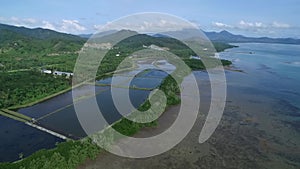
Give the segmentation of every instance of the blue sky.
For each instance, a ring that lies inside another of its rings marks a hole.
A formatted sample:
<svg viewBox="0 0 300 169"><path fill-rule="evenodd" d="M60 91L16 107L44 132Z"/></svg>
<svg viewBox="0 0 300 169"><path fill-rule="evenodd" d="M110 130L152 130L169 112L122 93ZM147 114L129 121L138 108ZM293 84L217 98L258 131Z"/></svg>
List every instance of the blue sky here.
<svg viewBox="0 0 300 169"><path fill-rule="evenodd" d="M35 27L41 27L74 34L89 33L93 33L101 26L120 17L140 12L162 12L172 14L188 20L198 25L202 29L206 31L219 31L224 29L237 34L241 34L249 36L291 37L300 38L300 20L299 18L300 0L206 0L106 0L86 0L82 1L74 0L70 1L60 0L1 0L0 13L0 23L3 23L34 28Z"/></svg>

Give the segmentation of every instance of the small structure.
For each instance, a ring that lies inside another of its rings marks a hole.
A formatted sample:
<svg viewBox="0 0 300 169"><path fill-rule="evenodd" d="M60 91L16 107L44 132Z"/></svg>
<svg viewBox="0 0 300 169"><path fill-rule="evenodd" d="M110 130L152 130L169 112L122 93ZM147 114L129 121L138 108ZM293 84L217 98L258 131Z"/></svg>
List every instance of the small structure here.
<svg viewBox="0 0 300 169"><path fill-rule="evenodd" d="M160 65L166 65L167 63L167 61L165 60L160 60L155 62L157 63L155 64Z"/></svg>
<svg viewBox="0 0 300 169"><path fill-rule="evenodd" d="M149 46L150 49L159 50L160 51L165 50L160 47L152 44L152 45Z"/></svg>
<svg viewBox="0 0 300 169"><path fill-rule="evenodd" d="M43 68L42 73L48 74L52 74L52 72L53 71L44 69Z"/></svg>
<svg viewBox="0 0 300 169"><path fill-rule="evenodd" d="M73 76L73 73L68 72L54 71L53 74L56 75L62 76L65 75L67 77Z"/></svg>
<svg viewBox="0 0 300 169"><path fill-rule="evenodd" d="M168 52L169 48L165 47L160 47L153 44L152 44L149 46L143 45L143 48L154 49L155 50L162 51L167 50Z"/></svg>
<svg viewBox="0 0 300 169"><path fill-rule="evenodd" d="M190 60L191 59L201 60L200 56L190 56Z"/></svg>
<svg viewBox="0 0 300 169"><path fill-rule="evenodd" d="M37 120L34 118L32 118L31 121L33 124L37 123Z"/></svg>
<svg viewBox="0 0 300 169"><path fill-rule="evenodd" d="M55 71L52 72L51 70L50 70L45 69L41 70L41 72L47 74L51 74L61 76L65 75L68 79L70 76L73 76L73 73L69 72Z"/></svg>
<svg viewBox="0 0 300 169"><path fill-rule="evenodd" d="M220 58L220 57L219 53L215 53L214 57L216 58Z"/></svg>

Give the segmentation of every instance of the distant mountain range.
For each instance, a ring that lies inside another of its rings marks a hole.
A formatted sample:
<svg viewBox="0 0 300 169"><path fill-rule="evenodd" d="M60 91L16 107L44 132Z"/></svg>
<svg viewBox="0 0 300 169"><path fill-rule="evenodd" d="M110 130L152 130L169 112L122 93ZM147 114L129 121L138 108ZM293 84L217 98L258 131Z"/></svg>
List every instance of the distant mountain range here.
<svg viewBox="0 0 300 169"><path fill-rule="evenodd" d="M206 36L212 41L215 41L229 43L272 43L291 44L300 44L300 39L286 38L275 38L263 37L257 38L251 37L247 37L240 35L235 35L229 32L224 30L225 31L217 32L205 32Z"/></svg>
<svg viewBox="0 0 300 169"><path fill-rule="evenodd" d="M233 43L270 43L289 44L300 44L300 39L288 38L278 38L260 37L258 38L254 37L248 37L241 35L236 35L229 32L225 30L224 30L220 32L207 32L203 31L206 36L212 41L216 42ZM82 34L78 36L85 38L88 38L92 36L92 34ZM161 33L162 34L154 34L150 36L159 37L169 37L165 35ZM184 36L187 36L185 33Z"/></svg>
<svg viewBox="0 0 300 169"><path fill-rule="evenodd" d="M6 44L13 42L17 39L22 41L20 43L24 42L23 45L27 46L25 42L31 41L36 43L36 45L40 43L44 43L44 41L48 42L45 48L51 47L55 47L57 49L56 51L63 49L67 51L73 48L77 50L79 46L83 44L88 38L92 36L92 34L87 34L75 35L57 32L52 30L39 28L31 29L23 27L18 27L4 24L0 24L0 47L8 46ZM207 37L213 42L234 43L270 43L293 44L300 44L300 39L286 38L277 38L259 37L261 38L248 37L240 35L235 35L227 31L222 31L220 32L204 32ZM177 35L182 34L191 38L195 32L186 30L176 32L172 32ZM159 37L167 37L163 34L155 34L150 36ZM107 34L113 33L112 31L108 31ZM184 34L181 32L186 32Z"/></svg>

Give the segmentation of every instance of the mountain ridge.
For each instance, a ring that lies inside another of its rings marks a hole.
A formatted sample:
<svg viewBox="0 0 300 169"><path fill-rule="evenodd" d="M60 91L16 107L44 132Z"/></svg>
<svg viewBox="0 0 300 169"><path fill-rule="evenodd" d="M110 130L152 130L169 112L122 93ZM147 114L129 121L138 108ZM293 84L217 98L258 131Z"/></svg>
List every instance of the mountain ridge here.
<svg viewBox="0 0 300 169"><path fill-rule="evenodd" d="M249 37L241 35L236 35L229 32L225 30L223 30L219 32L205 32L206 35L211 41L215 41L227 43L270 43L289 44L300 44L300 39L288 38L279 38L261 37Z"/></svg>
<svg viewBox="0 0 300 169"><path fill-rule="evenodd" d="M32 54L38 51L44 51L44 53L51 53L68 52L72 51L73 52L80 50L80 49L85 42L87 40L75 35L62 33L47 29L40 28L36 28L32 29L24 27L18 27L9 25L1 24L0 22L0 49L1 53L11 52L20 50L25 51L29 54ZM14 54L16 53L11 53Z"/></svg>
<svg viewBox="0 0 300 169"><path fill-rule="evenodd" d="M216 42L231 43L268 43L287 44L295 44L300 45L300 39L290 38L281 38L261 37L250 37L242 35L238 35L231 33L230 32L226 30L223 30L219 32L211 31L212 32L207 31L203 31L203 32L207 37L209 39L212 41ZM157 37L167 37L169 36L162 34L164 33L156 33L158 34L153 34L150 36ZM92 34L80 34L82 35L77 35L84 38L88 38L94 35Z"/></svg>
<svg viewBox="0 0 300 169"><path fill-rule="evenodd" d="M48 39L46 40L53 39L61 39L75 41L81 41L85 39L85 40L92 36L94 34L83 34L77 35L59 32L53 30L41 28L29 28L21 26L21 27L10 25L0 23L0 30L1 36L3 36L3 32L12 32L17 34L17 36L26 36L35 39L43 40ZM223 30L219 32L211 31L203 31L206 36L212 41L228 43L269 43L292 44L300 44L300 39L290 38L282 38L260 37L250 37L242 35L238 35L231 33L227 30ZM3 40L3 37L0 37L0 41ZM152 35L155 36L157 35ZM163 35L158 35L161 36Z"/></svg>
<svg viewBox="0 0 300 169"><path fill-rule="evenodd" d="M70 34L59 32L53 30L41 28L29 28L22 26L21 27L10 25L0 23L0 30L6 30L14 32L18 34L22 34L23 36L27 36L33 38L44 40L45 39L66 38L72 39L79 39L77 35Z"/></svg>

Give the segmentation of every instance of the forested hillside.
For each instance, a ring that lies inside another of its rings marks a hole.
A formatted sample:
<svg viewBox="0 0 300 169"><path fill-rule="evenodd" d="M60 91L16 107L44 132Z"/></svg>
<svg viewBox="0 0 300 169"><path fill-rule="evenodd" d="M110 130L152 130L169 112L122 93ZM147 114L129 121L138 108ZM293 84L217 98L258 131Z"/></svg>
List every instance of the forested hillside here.
<svg viewBox="0 0 300 169"><path fill-rule="evenodd" d="M71 85L72 78L60 77L41 73L41 69L55 70L69 72L73 72L74 66L79 53L87 39L78 36L56 32L51 30L43 29L39 28L31 29L0 24L0 78L1 82L0 87L0 108L4 108L26 104L66 89ZM147 46L154 45L158 47L164 48L180 57L194 70L201 69L206 69L200 60L190 59L190 55L196 55L193 51L180 41L169 37L157 37L126 30L121 30L102 37L101 39L110 41L114 38L119 36L130 35L131 37L124 40L115 45L107 54L103 60L98 71L98 75L114 71L121 62L132 53L143 49ZM221 51L234 46L222 43L214 43L217 51ZM132 63L128 63L125 67L132 67ZM230 62L221 61L226 65L231 64Z"/></svg>

